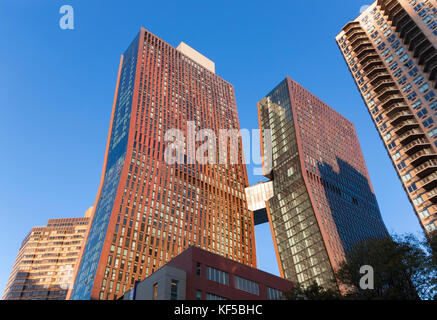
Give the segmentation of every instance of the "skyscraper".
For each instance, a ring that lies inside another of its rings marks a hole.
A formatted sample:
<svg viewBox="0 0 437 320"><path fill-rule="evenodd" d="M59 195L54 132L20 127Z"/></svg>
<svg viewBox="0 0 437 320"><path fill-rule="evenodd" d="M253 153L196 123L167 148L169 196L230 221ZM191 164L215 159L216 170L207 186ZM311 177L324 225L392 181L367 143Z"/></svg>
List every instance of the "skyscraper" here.
<svg viewBox="0 0 437 320"><path fill-rule="evenodd" d="M53 219L48 220L47 225L42 227L34 227L24 239L21 246L3 296L4 300L65 300L68 289L72 286L73 282L74 271L88 226L90 213L91 215L91 207L82 218L75 218Z"/></svg>
<svg viewBox="0 0 437 320"><path fill-rule="evenodd" d="M345 259L348 252L357 242L370 238L381 238L388 235L380 214L378 206L353 124L293 80L287 77L279 85L258 103L258 109L261 134L262 149L266 155L267 148L272 147L272 156L271 171L265 169L265 175L273 181L273 196L267 202L267 210L281 275L287 279L304 286L311 285L314 281L323 286L332 286L333 273ZM264 162L265 167L271 166Z"/></svg>
<svg viewBox="0 0 437 320"><path fill-rule="evenodd" d="M424 231L428 233L437 229L437 98L435 92L437 85L436 77L437 73L437 10L435 1L397 0L377 0L354 20L346 24L336 38L338 44L376 127Z"/></svg>
<svg viewBox="0 0 437 320"><path fill-rule="evenodd" d="M194 245L250 266L256 266L253 218L247 207L244 190L248 183L241 142L227 147L227 151L237 150L239 160L237 164L216 162L215 154L216 148L209 149L204 158L203 142L212 135L219 135L219 129L240 129L233 86L215 74L215 63L183 43L174 48L141 27L140 32L121 58L101 184L96 200L94 217L70 299L113 299L119 297L137 281L144 279L188 247ZM168 151L170 143L182 146L183 152L177 154L175 162L171 162ZM167 132L177 132L178 143L174 141L175 136ZM207 162L196 161L200 157Z"/></svg>

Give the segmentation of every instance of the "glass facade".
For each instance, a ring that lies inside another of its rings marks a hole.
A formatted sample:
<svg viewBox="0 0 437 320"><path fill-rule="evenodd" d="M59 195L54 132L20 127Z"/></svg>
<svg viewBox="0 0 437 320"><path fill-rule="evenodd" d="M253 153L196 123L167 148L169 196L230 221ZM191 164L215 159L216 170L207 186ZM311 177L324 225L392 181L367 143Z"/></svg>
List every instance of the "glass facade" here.
<svg viewBox="0 0 437 320"><path fill-rule="evenodd" d="M369 180L364 160L353 125L297 83L288 77L258 103L258 109L262 131L263 148L268 147L263 133L267 129L271 129L272 172L267 176L272 179L274 196L268 202L268 212L271 219L274 241L282 276L305 286L315 281L320 285L332 286L333 272L346 257L347 251L359 241L371 237L383 237L387 235Z"/></svg>

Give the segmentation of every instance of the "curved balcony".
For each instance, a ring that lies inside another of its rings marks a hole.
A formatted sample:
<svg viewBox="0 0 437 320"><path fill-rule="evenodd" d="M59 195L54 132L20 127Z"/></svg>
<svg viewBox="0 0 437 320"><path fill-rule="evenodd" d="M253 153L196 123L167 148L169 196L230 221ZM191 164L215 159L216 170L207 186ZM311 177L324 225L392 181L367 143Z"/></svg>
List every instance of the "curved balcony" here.
<svg viewBox="0 0 437 320"><path fill-rule="evenodd" d="M375 76L384 75L389 75L386 70L385 66L381 65L377 65L369 69L366 75L367 78L371 81L373 80Z"/></svg>
<svg viewBox="0 0 437 320"><path fill-rule="evenodd" d="M410 164L416 167L420 165L426 161L431 160L437 160L437 155L432 149L428 148L417 152L410 157Z"/></svg>
<svg viewBox="0 0 437 320"><path fill-rule="evenodd" d="M422 139L415 140L405 145L404 149L407 155L412 155L419 151L430 147L430 142L426 139L422 138Z"/></svg>
<svg viewBox="0 0 437 320"><path fill-rule="evenodd" d="M426 135L420 130L416 129L412 129L400 135L399 136L400 143L403 145L407 145L408 144L412 141L421 138L422 138Z"/></svg>
<svg viewBox="0 0 437 320"><path fill-rule="evenodd" d="M369 59L365 65L362 64L362 67L363 71L367 73L372 67L379 66L383 66L383 65L380 59Z"/></svg>
<svg viewBox="0 0 437 320"><path fill-rule="evenodd" d="M388 79L386 80L382 80L377 82L377 83L374 87L373 91L376 93L378 93L385 88L389 87L390 86L394 86L395 84L392 80L388 80Z"/></svg>
<svg viewBox="0 0 437 320"><path fill-rule="evenodd" d="M352 40L350 40L350 46L351 46L353 50L357 50L355 49L362 44L371 44L367 36L366 37L364 32L362 33L365 35L360 35L356 37L354 35L354 39Z"/></svg>
<svg viewBox="0 0 437 320"><path fill-rule="evenodd" d="M407 131L411 129L418 128L419 126L419 125L416 121L412 120L405 120L407 121L403 121L397 125L392 128L395 130L396 135L401 135Z"/></svg>
<svg viewBox="0 0 437 320"><path fill-rule="evenodd" d="M428 200L435 204L436 202L437 204L437 188L433 188L432 190L427 193L427 200Z"/></svg>
<svg viewBox="0 0 437 320"><path fill-rule="evenodd" d="M435 64L437 61L437 51L433 46L432 48L432 52L427 55L424 59L425 63L424 64L424 71L428 73L431 68L431 66L435 66Z"/></svg>
<svg viewBox="0 0 437 320"><path fill-rule="evenodd" d="M412 119L414 118L414 115L409 111L401 111L394 116L392 122L391 120L391 125L394 126L398 125L401 122L405 120Z"/></svg>
<svg viewBox="0 0 437 320"><path fill-rule="evenodd" d="M409 45L414 38L416 38L417 35L421 33L420 29L416 26L418 25L414 25L414 27L405 33L404 42L404 44Z"/></svg>
<svg viewBox="0 0 437 320"><path fill-rule="evenodd" d="M420 187L421 187L428 191L436 187L437 187L437 172L435 172L430 175L424 178L420 181Z"/></svg>
<svg viewBox="0 0 437 320"><path fill-rule="evenodd" d="M380 81L389 80L393 79L392 78L388 73L384 72L379 74L369 83L374 87L377 86Z"/></svg>
<svg viewBox="0 0 437 320"><path fill-rule="evenodd" d="M351 32L349 36L347 36L346 40L350 43L354 42L357 38L364 36L366 36L366 33L360 28L358 31L357 29L353 32Z"/></svg>
<svg viewBox="0 0 437 320"><path fill-rule="evenodd" d="M363 66L368 60L376 59L380 61L382 60L380 59L378 53L377 55L376 51L372 53L368 55L367 55L362 59L358 62Z"/></svg>
<svg viewBox="0 0 437 320"><path fill-rule="evenodd" d="M426 38L422 32L419 32L417 33L411 37L411 40L409 44L409 50L414 52L416 48L423 44L423 43L427 41L427 39ZM418 55L414 54L415 57Z"/></svg>
<svg viewBox="0 0 437 320"><path fill-rule="evenodd" d="M359 22L355 21L352 21L348 23L343 27L343 31L344 31L346 36L352 33L352 31L357 30L362 30L362 29Z"/></svg>
<svg viewBox="0 0 437 320"><path fill-rule="evenodd" d="M392 96L395 96L400 94L399 90L395 87L391 86L392 87L387 87L380 91L377 95L378 100L382 103L383 103Z"/></svg>
<svg viewBox="0 0 437 320"><path fill-rule="evenodd" d="M359 44L356 48L352 49L354 50L355 53L356 51L357 57L363 50L368 49L373 49L373 48L372 44L368 41L367 42L363 42Z"/></svg>
<svg viewBox="0 0 437 320"><path fill-rule="evenodd" d="M390 96L386 99L387 100L381 101L381 106L384 110L385 109L397 103L400 103L404 101L402 96L399 94L395 94Z"/></svg>
<svg viewBox="0 0 437 320"><path fill-rule="evenodd" d="M437 161L433 160L430 160L422 164L416 168L416 175L420 177L421 178L423 178L437 171Z"/></svg>
<svg viewBox="0 0 437 320"><path fill-rule="evenodd" d="M412 20L410 16L408 14L408 17L404 18L406 22L402 24L399 28L400 35L399 35L401 39L405 39L407 35L411 32L414 32L414 29L417 28L416 23ZM408 44L407 42L406 44Z"/></svg>
<svg viewBox="0 0 437 320"><path fill-rule="evenodd" d="M435 61L429 65L429 78L432 82L433 81L436 79L437 73L437 61ZM433 87L437 88L437 81L435 81L435 86Z"/></svg>
<svg viewBox="0 0 437 320"><path fill-rule="evenodd" d="M401 7L395 11L391 11L388 15L389 19L391 19L392 23L392 25L396 27L395 31L400 33L400 30L405 24L409 22L411 18L409 16L407 12Z"/></svg>
<svg viewBox="0 0 437 320"><path fill-rule="evenodd" d="M366 46L358 52L356 54L357 59L361 59L367 55L371 53L375 52L373 46Z"/></svg>
<svg viewBox="0 0 437 320"><path fill-rule="evenodd" d="M386 110L387 113L386 114L389 118L393 118L399 113L405 111L409 111L410 109L409 107L404 104L400 103L394 105Z"/></svg>
<svg viewBox="0 0 437 320"><path fill-rule="evenodd" d="M396 0L378 0L377 3L378 7L379 5L383 11L388 11L392 9L394 7L399 4Z"/></svg>

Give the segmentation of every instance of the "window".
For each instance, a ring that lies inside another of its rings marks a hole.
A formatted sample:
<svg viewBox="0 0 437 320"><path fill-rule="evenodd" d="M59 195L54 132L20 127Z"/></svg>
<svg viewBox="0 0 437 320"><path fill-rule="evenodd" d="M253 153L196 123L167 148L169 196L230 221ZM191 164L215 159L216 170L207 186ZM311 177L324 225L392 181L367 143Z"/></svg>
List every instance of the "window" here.
<svg viewBox="0 0 437 320"><path fill-rule="evenodd" d="M279 290L273 288L267 287L267 298L270 300L279 300L283 299L283 293Z"/></svg>
<svg viewBox="0 0 437 320"><path fill-rule="evenodd" d="M408 69L410 69L413 65L414 64L412 60L409 60L408 62L403 65Z"/></svg>
<svg viewBox="0 0 437 320"><path fill-rule="evenodd" d="M422 196L420 196L414 199L413 200L413 204L417 206L418 205L422 204L423 202Z"/></svg>
<svg viewBox="0 0 437 320"><path fill-rule="evenodd" d="M387 64L388 63L389 63L394 59L392 55L391 55L385 60Z"/></svg>
<svg viewBox="0 0 437 320"><path fill-rule="evenodd" d="M254 294L259 295L259 287L258 283L255 282L247 279L236 276L234 278L234 282L235 288Z"/></svg>
<svg viewBox="0 0 437 320"><path fill-rule="evenodd" d="M202 294L203 293L199 290L196 290L196 300L201 300Z"/></svg>
<svg viewBox="0 0 437 320"><path fill-rule="evenodd" d="M415 76L418 72L418 68L416 67L415 67L409 71L409 75L411 76Z"/></svg>
<svg viewBox="0 0 437 320"><path fill-rule="evenodd" d="M201 264L199 263L197 263L196 270L196 275L199 276L201 275Z"/></svg>
<svg viewBox="0 0 437 320"><path fill-rule="evenodd" d="M417 93L415 92L413 92L407 95L407 99L411 101L415 99L417 97Z"/></svg>
<svg viewBox="0 0 437 320"><path fill-rule="evenodd" d="M425 95L424 96L427 101L429 101L433 100L433 99L435 95L436 94L432 91L431 91Z"/></svg>
<svg viewBox="0 0 437 320"><path fill-rule="evenodd" d="M398 84L401 85L405 83L407 79L407 78L405 75L398 80Z"/></svg>
<svg viewBox="0 0 437 320"><path fill-rule="evenodd" d="M408 55L406 52L404 55L400 57L400 61L403 62L407 60L408 59Z"/></svg>
<svg viewBox="0 0 437 320"><path fill-rule="evenodd" d="M229 300L225 298L211 293L207 293L206 296L206 300Z"/></svg>
<svg viewBox="0 0 437 320"><path fill-rule="evenodd" d="M406 182L407 181L411 179L411 175L410 173L406 173L408 174L403 174L405 175L401 176L402 181Z"/></svg>
<svg viewBox="0 0 437 320"><path fill-rule="evenodd" d="M422 123L424 127L428 127L432 125L434 122L435 121L431 118L427 118L427 119L422 122Z"/></svg>
<svg viewBox="0 0 437 320"><path fill-rule="evenodd" d="M423 93L424 92L428 91L429 87L430 87L428 83L426 83L424 84L419 87L419 91Z"/></svg>
<svg viewBox="0 0 437 320"><path fill-rule="evenodd" d="M155 283L153 286L153 300L157 300L158 292L158 283Z"/></svg>
<svg viewBox="0 0 437 320"><path fill-rule="evenodd" d="M383 136L383 138L385 141L389 140L392 136L390 132L389 132Z"/></svg>
<svg viewBox="0 0 437 320"><path fill-rule="evenodd" d="M425 209L425 210L420 211L418 214L421 219L423 219L429 216L430 214L428 210L429 209Z"/></svg>
<svg viewBox="0 0 437 320"><path fill-rule="evenodd" d="M424 79L423 75L421 75L417 76L414 80L415 85L416 84L420 84L423 80Z"/></svg>
<svg viewBox="0 0 437 320"><path fill-rule="evenodd" d="M397 68L398 64L396 61L394 62L389 66L390 70L393 70Z"/></svg>
<svg viewBox="0 0 437 320"><path fill-rule="evenodd" d="M428 132L429 137L431 138L435 136L436 134L437 136L437 128L434 128L434 129Z"/></svg>
<svg viewBox="0 0 437 320"><path fill-rule="evenodd" d="M429 105L429 107L432 109L430 110L435 110L437 107L437 101L434 102Z"/></svg>
<svg viewBox="0 0 437 320"><path fill-rule="evenodd" d="M396 147L396 142L394 141L389 144L388 145L388 149L390 150Z"/></svg>
<svg viewBox="0 0 437 320"><path fill-rule="evenodd" d="M411 91L412 85L410 83L406 84L406 85L402 87L402 92L408 92L410 89Z"/></svg>
<svg viewBox="0 0 437 320"><path fill-rule="evenodd" d="M396 41L392 44L392 48L395 49L398 47L400 43L398 39L397 41Z"/></svg>
<svg viewBox="0 0 437 320"><path fill-rule="evenodd" d="M409 187L408 185L408 189L409 193L411 193L417 190L417 187L415 183L412 183Z"/></svg>
<svg viewBox="0 0 437 320"><path fill-rule="evenodd" d="M417 114L418 117L421 118L428 114L428 110L427 109L424 109L420 110Z"/></svg>
<svg viewBox="0 0 437 320"><path fill-rule="evenodd" d="M406 166L405 161L401 161L397 166L398 170L403 170Z"/></svg>
<svg viewBox="0 0 437 320"><path fill-rule="evenodd" d="M383 51L382 54L383 57L387 56L390 52L390 51L391 50L387 49ZM385 47L385 44L384 45Z"/></svg>
<svg viewBox="0 0 437 320"><path fill-rule="evenodd" d="M412 104L412 106L414 109L418 109L422 104L422 101L420 100L418 100Z"/></svg>
<svg viewBox="0 0 437 320"><path fill-rule="evenodd" d="M399 151L397 152L396 153L392 155L392 159L395 161L399 159L401 156L400 152Z"/></svg>
<svg viewBox="0 0 437 320"><path fill-rule="evenodd" d="M171 281L170 296L170 300L178 300L178 281L173 279Z"/></svg>
<svg viewBox="0 0 437 320"><path fill-rule="evenodd" d="M229 285L229 274L225 272L211 267L207 267L206 270L207 279L226 285Z"/></svg>
<svg viewBox="0 0 437 320"><path fill-rule="evenodd" d="M402 71L403 70L399 69L395 71L394 74L395 77L399 77L402 73Z"/></svg>
<svg viewBox="0 0 437 320"><path fill-rule="evenodd" d="M402 47L401 47L394 52L396 53L394 54L399 55L404 52L404 48Z"/></svg>
<svg viewBox="0 0 437 320"><path fill-rule="evenodd" d="M435 224L433 223L431 223L427 225L426 224L425 228L429 233L435 231L437 228Z"/></svg>

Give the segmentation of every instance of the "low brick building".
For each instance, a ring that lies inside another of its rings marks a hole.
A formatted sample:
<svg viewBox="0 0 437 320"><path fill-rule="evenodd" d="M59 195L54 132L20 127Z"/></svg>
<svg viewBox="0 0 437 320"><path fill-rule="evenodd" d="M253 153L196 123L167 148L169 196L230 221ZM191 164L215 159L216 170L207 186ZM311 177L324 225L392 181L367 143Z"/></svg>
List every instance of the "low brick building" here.
<svg viewBox="0 0 437 320"><path fill-rule="evenodd" d="M196 247L190 247L174 258L161 268L141 282L137 282L134 289L127 291L121 299L126 300L223 300L227 299L234 300L257 300L282 299L282 292L292 289L293 285L290 281L257 269L248 266Z"/></svg>

